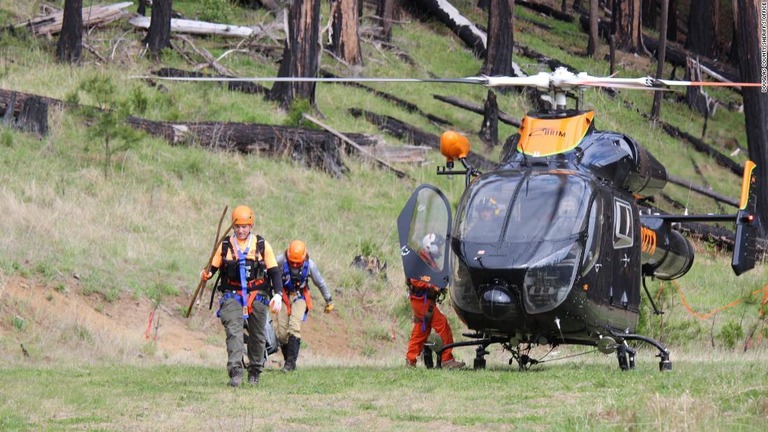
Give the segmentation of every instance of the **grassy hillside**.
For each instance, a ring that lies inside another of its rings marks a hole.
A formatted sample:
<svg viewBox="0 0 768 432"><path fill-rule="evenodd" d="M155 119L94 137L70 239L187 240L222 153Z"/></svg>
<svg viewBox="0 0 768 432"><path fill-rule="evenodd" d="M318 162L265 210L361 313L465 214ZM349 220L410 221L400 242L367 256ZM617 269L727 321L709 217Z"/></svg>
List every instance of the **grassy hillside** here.
<svg viewBox="0 0 768 432"><path fill-rule="evenodd" d="M105 152L104 134L89 128L75 111L53 109L50 118L50 134L42 138L4 127L0 131L0 231L0 283L18 277L40 282L60 292L95 296L104 306L122 298L149 299L180 315L198 281L197 274L209 255L217 220L224 206L248 204L257 211L256 229L279 251L293 238L303 238L334 292L342 324L354 330L349 343L366 356L402 351L404 346L391 343L391 332L403 339L409 330L410 316L404 299L395 218L415 185L424 181L439 185L455 203L463 188L461 180L450 181L433 175L440 156L431 152L428 164L398 166L417 180L402 181L351 156L344 159L351 172L340 181L289 160L206 150L200 147L173 146L150 135L113 143L111 156ZM217 120L282 124L291 115L258 96L230 92L217 83L152 83L129 78L164 66L190 69L194 67L178 51L167 50L159 63L147 59L140 42L144 35L122 20L86 34L83 64L74 67L54 62L55 40L32 36L21 29L0 36L0 88L94 105L99 102L86 83L111 83L116 90L107 101L128 108L131 114L154 120L204 121ZM765 265L738 279L730 274L726 258L701 245L691 274L667 287L653 281L649 286L668 312L663 319L644 317L647 332L666 341L682 345L728 347L743 343L744 332L764 324L758 320L759 292L766 280ZM363 44L365 66L352 69L323 54L322 66L340 75L412 77L457 77L475 75L482 64L441 24L408 18L394 27L394 43L417 60L415 68L367 38ZM596 91L585 93L585 106L597 109L597 128L620 130L641 140L674 175L710 185L719 193L737 197L740 180L682 143L673 140L639 114L650 110L651 95L640 92L622 92L615 99ZM317 88L317 107L325 122L340 131L382 134L372 125L347 113L352 106L396 117L438 135L443 129L364 91L338 85L320 84ZM587 39L575 25L553 22L519 7L515 41L596 75L607 74L607 64L581 57ZM424 111L449 119L457 129L474 137L482 117L446 105L432 98L432 94L453 95L482 104L486 89L455 85L377 84L378 88L417 104ZM222 65L243 76L275 76L275 62L257 49L262 45L278 46L274 40L256 40L248 50L229 52L239 42L215 37L194 39L195 46L207 49ZM217 1L176 1L173 8L189 18L224 19L233 24L265 23L273 18L266 13L227 6ZM41 332L44 326L24 305L6 303L0 331L5 348L16 345L20 332ZM708 142L715 144L732 137L745 144L743 115L722 110L710 123ZM668 96L662 119L698 137L704 120ZM388 280L367 278L349 265L355 255L370 250L388 262ZM38 5L0 0L0 23L4 28L31 18ZM679 187L670 186L666 192L674 199L687 204L692 212L720 211L711 201ZM646 75L656 68L648 59L622 54L620 76ZM514 94L499 97L500 109L519 118L528 110L526 99ZM736 300L738 304L706 319L695 318L683 307L682 294L693 312L708 312ZM518 55L514 59L530 74L546 68ZM456 2L468 16L482 23L482 14L466 2ZM177 39L174 43L200 65L189 46ZM515 132L511 127L501 126L501 140ZM545 22L555 28L545 32L531 22ZM382 136L388 144L405 144L389 136ZM486 151L475 136L474 151ZM35 325L23 327L10 315ZM454 315L450 316L455 328L462 328Z"/></svg>

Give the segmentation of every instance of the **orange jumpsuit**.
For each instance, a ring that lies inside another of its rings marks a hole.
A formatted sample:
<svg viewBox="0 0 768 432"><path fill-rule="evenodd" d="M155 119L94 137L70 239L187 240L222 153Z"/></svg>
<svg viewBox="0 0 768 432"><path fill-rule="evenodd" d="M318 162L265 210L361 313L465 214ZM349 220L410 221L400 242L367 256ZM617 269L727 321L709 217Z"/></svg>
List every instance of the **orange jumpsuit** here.
<svg viewBox="0 0 768 432"><path fill-rule="evenodd" d="M454 342L451 329L446 318L437 305L436 300L438 289L433 285L411 278L408 282L411 306L414 314L413 327L406 357L409 364L414 365L430 334L432 329L441 337L444 346ZM442 352L441 362L445 363L453 359L451 348Z"/></svg>

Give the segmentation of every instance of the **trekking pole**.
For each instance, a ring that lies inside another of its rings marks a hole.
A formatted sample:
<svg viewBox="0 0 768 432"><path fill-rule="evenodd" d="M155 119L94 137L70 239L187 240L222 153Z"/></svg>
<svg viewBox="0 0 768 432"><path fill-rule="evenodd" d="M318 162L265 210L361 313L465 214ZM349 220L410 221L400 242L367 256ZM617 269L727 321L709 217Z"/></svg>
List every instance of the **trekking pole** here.
<svg viewBox="0 0 768 432"><path fill-rule="evenodd" d="M234 223L229 226L221 236L220 231L223 221L227 214L228 206L225 206L218 224L213 249L205 267L206 273L210 271L211 264L215 254L216 253L220 243L233 227ZM201 279L192 297L192 299L185 315L187 318L190 316L191 310L198 298L202 293L207 282Z"/></svg>

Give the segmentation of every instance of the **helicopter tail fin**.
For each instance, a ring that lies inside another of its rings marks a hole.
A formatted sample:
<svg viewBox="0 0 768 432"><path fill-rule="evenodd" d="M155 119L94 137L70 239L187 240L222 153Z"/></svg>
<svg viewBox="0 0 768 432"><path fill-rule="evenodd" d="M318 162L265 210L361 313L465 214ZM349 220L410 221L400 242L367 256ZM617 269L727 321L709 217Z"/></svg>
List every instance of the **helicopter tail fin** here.
<svg viewBox="0 0 768 432"><path fill-rule="evenodd" d="M742 187L740 205L736 220L736 228L735 241L731 266L736 275L740 275L745 272L754 268L756 261L757 238L760 230L760 221L757 215L756 200L757 202L757 191L760 186L756 165L751 161L746 162L742 182Z"/></svg>

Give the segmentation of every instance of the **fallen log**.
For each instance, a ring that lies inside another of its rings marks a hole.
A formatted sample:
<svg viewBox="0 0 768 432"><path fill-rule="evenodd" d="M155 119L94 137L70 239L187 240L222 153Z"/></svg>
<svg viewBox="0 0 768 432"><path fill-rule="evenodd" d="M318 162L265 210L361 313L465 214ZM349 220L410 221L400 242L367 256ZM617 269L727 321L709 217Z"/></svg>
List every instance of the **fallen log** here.
<svg viewBox="0 0 768 432"><path fill-rule="evenodd" d="M423 145L439 150L440 146L440 137L436 135L422 130L392 117L376 114L372 112L355 108L350 108L349 113L356 117L363 117L367 120L376 125L382 130L402 140L406 140L410 142L414 145ZM489 170L494 168L499 165L474 152L470 151L467 160L476 168L480 170Z"/></svg>
<svg viewBox="0 0 768 432"><path fill-rule="evenodd" d="M316 168L339 178L349 171L342 161L340 150L341 145L338 138L328 132L312 129L249 123L227 122L169 122L153 121L130 116L127 121L131 126L163 139L174 145L199 145L207 148L239 151L243 153L261 153L279 157L284 156L312 168ZM375 145L376 139L364 134L350 133L344 135L359 145Z"/></svg>
<svg viewBox="0 0 768 432"><path fill-rule="evenodd" d="M691 144L696 151L703 153L713 158L717 164L729 170L738 176L742 176L743 172L743 165L737 163L710 146L703 141L683 131L676 127L664 122L658 121L664 131L669 135L676 138L685 140Z"/></svg>
<svg viewBox="0 0 768 432"><path fill-rule="evenodd" d="M260 34L264 31L258 27L241 26L183 19L171 18L171 32L199 35L214 35L226 37L249 38ZM134 26L143 29L149 29L151 18L137 15L127 21Z"/></svg>
<svg viewBox="0 0 768 432"><path fill-rule="evenodd" d="M386 162L374 156L366 150L353 141L349 139L346 135L339 132L329 126L309 115L303 113L302 117L324 129L340 139L363 156L363 158L375 161L378 165L396 174L400 178L412 179L406 173L397 169Z"/></svg>
<svg viewBox="0 0 768 432"><path fill-rule="evenodd" d="M704 187L694 184L687 180L668 174L667 177L669 182L689 189L698 193L714 199L719 202L731 205L732 206L738 208L739 204L738 200L732 198L718 193Z"/></svg>
<svg viewBox="0 0 768 432"><path fill-rule="evenodd" d="M285 156L312 168L317 168L337 177L342 177L348 170L341 160L340 147L350 152L348 143L339 141L337 137L325 131L310 129L250 123L224 122L171 122L155 121L129 116L125 120L133 127L163 139L174 145L198 145L213 149L234 150L244 153L261 153L278 157ZM49 106L76 108L57 99L0 89L0 112L10 112L19 113L27 100L37 98ZM346 133L345 136L360 146L375 146L380 140L367 134L353 133Z"/></svg>
<svg viewBox="0 0 768 432"><path fill-rule="evenodd" d="M123 10L133 5L133 2L123 2L105 6L90 6L82 9L83 28L88 28L107 24L130 15L130 12ZM45 35L52 35L60 32L63 24L63 10L58 12L44 16L36 17L23 23L17 24L16 27L28 27L36 36Z"/></svg>
<svg viewBox="0 0 768 432"><path fill-rule="evenodd" d="M236 78L228 75L211 75L193 71L188 71L172 68L162 68L150 73L159 77L203 77ZM253 82L243 81L227 81L226 84L229 91L236 91L249 94L260 94L265 95L269 92L268 88Z"/></svg>
<svg viewBox="0 0 768 432"><path fill-rule="evenodd" d="M483 115L484 113L484 107L478 104L455 97L450 96L434 95L433 93L433 98L472 112ZM501 111L499 111L499 120L504 123L517 127L521 126L521 121Z"/></svg>
<svg viewBox="0 0 768 432"><path fill-rule="evenodd" d="M426 113L420 109L417 105L407 101L389 93L384 92L363 84L354 82L342 82L341 84L352 87L362 89L391 102L400 107L405 109L409 112L418 114L421 116L426 118L431 121L444 126L452 125L450 121L435 115ZM322 69L320 71L320 76L326 78L337 78L338 76L326 70Z"/></svg>
<svg viewBox="0 0 768 432"><path fill-rule="evenodd" d="M536 3L524 0L517 0L514 4L519 5L542 14L556 19L565 22L574 22L574 17L568 14L554 9L546 5Z"/></svg>
<svg viewBox="0 0 768 432"><path fill-rule="evenodd" d="M487 37L486 33L465 17L449 2L445 0L416 0L410 3L422 10L429 15L438 19L456 34L473 52L479 58L485 58L487 47Z"/></svg>

